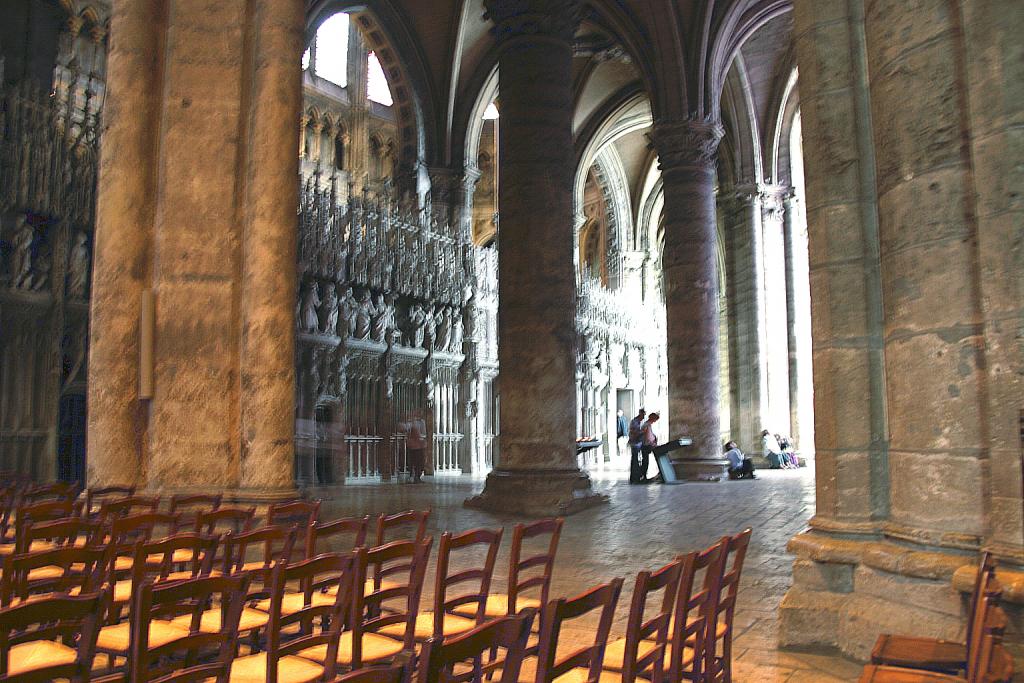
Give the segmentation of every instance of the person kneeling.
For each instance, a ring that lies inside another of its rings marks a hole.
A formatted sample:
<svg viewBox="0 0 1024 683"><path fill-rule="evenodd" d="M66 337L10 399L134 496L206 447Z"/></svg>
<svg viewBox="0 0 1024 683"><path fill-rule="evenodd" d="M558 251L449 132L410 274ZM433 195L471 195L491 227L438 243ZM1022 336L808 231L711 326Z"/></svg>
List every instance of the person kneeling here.
<svg viewBox="0 0 1024 683"><path fill-rule="evenodd" d="M756 479L754 472L754 468L751 459L745 456L734 441L729 441L724 445L725 456L729 463L729 467L728 474L730 479Z"/></svg>

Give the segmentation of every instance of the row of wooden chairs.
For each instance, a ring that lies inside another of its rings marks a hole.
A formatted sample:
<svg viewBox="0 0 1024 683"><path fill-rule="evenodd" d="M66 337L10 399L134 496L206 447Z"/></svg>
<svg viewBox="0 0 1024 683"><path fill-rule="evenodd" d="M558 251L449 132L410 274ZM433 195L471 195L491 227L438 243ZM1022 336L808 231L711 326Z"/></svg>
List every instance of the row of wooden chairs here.
<svg viewBox="0 0 1024 683"><path fill-rule="evenodd" d="M345 554L328 554L291 564L283 558L268 568L158 582L146 577L133 591L127 637L115 654L125 657L124 670L102 680L185 680L262 681L335 680L338 665L357 670L370 661L393 663L381 671L359 672L367 680L398 680L410 671L402 661L415 653L419 592L431 543L429 537L421 541L407 540ZM728 656L732 617L743 559L750 535L748 530L701 553L690 553L658 570L638 574L625 638L609 643L610 627L623 582L620 578L571 599L557 599L543 604L538 644L527 645L536 607L479 622L462 634L447 636L434 632L423 641L419 680L474 680L500 675L502 683L518 682L522 659L536 657L536 683L555 681L635 680L641 675L651 680L727 680ZM41 597L0 610L0 671L10 675L34 659L62 669L32 669L33 675L89 680L94 652L112 652L103 635L114 627L94 618L112 600L109 587L89 595ZM599 624L593 643L562 656L559 643L564 623L599 612ZM245 654L238 652L239 636L246 631L242 618L257 597L264 597L267 613L261 650ZM364 595L363 586L372 567L405 567L405 581L381 588ZM136 575L158 549L168 558L185 540L166 539L136 546ZM404 626L404 638L382 653L380 647L389 626ZM476 531L445 535L449 550L458 545L452 538L491 544ZM440 571L442 587L469 573ZM438 611L465 603L435 596ZM78 632L77 649L53 641ZM662 594L654 615L645 614L653 593ZM368 636L376 637L372 653L359 652ZM91 549L69 547L62 551L83 558ZM32 642L44 652L17 651ZM405 610L384 607L397 601ZM458 673L455 664L471 662ZM439 563L450 556L442 550ZM63 630L53 631L55 619Z"/></svg>
<svg viewBox="0 0 1024 683"><path fill-rule="evenodd" d="M962 643L931 638L886 634L880 635L872 651L871 663L865 667L860 680L864 683L1001 683L1011 681L1014 673L1013 660L1000 643L1008 620L1000 606L1001 588L995 576L996 565L991 554L985 550L982 554L968 606L966 640Z"/></svg>

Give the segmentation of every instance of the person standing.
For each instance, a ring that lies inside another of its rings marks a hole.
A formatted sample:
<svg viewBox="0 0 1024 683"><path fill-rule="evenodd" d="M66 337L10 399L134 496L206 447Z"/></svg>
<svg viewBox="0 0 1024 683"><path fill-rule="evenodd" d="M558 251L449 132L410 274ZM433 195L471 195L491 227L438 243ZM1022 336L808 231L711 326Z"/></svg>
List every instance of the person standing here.
<svg viewBox="0 0 1024 683"><path fill-rule="evenodd" d="M724 446L725 457L729 462L729 467L728 474L730 479L756 479L753 464L751 460L745 456L734 441L729 441Z"/></svg>
<svg viewBox="0 0 1024 683"><path fill-rule="evenodd" d="M647 477L647 473L651 456L655 448L658 444L658 440L654 430L654 426L661 416L656 412L649 414L647 421L643 424L642 435L643 435L641 448L640 471L639 483L644 484L651 482Z"/></svg>
<svg viewBox="0 0 1024 683"><path fill-rule="evenodd" d="M420 483L424 471L427 430L425 422L418 411L411 414L409 420L401 425L406 437L406 447L409 465L413 479L413 483Z"/></svg>
<svg viewBox="0 0 1024 683"><path fill-rule="evenodd" d="M629 421L625 418L622 410L618 408L616 415L616 453L617 455L621 453L621 439L628 436L629 426Z"/></svg>
<svg viewBox="0 0 1024 683"><path fill-rule="evenodd" d="M643 440L643 430L646 414L645 410L641 408L638 413L630 422L628 426L628 441L631 455L630 460L630 484L636 484L640 483L641 476L640 463Z"/></svg>

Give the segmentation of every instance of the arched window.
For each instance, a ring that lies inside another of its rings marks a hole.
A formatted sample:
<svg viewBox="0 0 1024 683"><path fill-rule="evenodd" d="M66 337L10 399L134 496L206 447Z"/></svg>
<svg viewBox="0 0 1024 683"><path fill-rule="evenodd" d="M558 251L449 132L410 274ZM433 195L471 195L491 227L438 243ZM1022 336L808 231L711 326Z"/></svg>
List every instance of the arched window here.
<svg viewBox="0 0 1024 683"><path fill-rule="evenodd" d="M345 166L345 146L344 139L345 135L343 132L339 132L334 139L334 165L337 170L344 170Z"/></svg>
<svg viewBox="0 0 1024 683"><path fill-rule="evenodd" d="M368 56L367 69L367 99L390 107L393 103L393 98L383 69L378 58L374 52L370 52Z"/></svg>
<svg viewBox="0 0 1024 683"><path fill-rule="evenodd" d="M302 70L312 69L317 76L342 87L347 86L347 58L349 39L349 15L345 13L338 13L325 20L317 30L313 43L302 56Z"/></svg>

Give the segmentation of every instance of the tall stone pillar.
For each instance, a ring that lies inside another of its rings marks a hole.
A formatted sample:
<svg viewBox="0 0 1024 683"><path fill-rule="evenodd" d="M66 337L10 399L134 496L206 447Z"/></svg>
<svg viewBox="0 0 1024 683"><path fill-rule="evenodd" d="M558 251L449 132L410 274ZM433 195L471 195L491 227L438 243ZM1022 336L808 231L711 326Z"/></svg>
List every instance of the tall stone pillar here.
<svg viewBox="0 0 1024 683"><path fill-rule="evenodd" d="M765 323L765 365L767 373L767 403L763 429L768 429L773 433L790 434L790 399L788 325L784 220L784 203L789 188L775 185L766 185L761 187L762 222L762 258L765 269L762 279Z"/></svg>
<svg viewBox="0 0 1024 683"><path fill-rule="evenodd" d="M565 514L604 499L591 493L589 478L577 467L575 373L576 345L575 317L576 293L573 230L572 44L580 2L552 2L544 0L488 0L485 5L501 50L499 60L502 106L499 147L501 181L499 203L501 207L498 328L501 381L501 452L481 494L467 501L467 505L527 515Z"/></svg>
<svg viewBox="0 0 1024 683"><path fill-rule="evenodd" d="M811 340L807 237L801 202L791 193L784 201L785 279L786 288L789 379L790 435L802 457L810 456L814 450L813 401L809 400L813 393L813 387L811 358L812 350Z"/></svg>
<svg viewBox="0 0 1024 683"><path fill-rule="evenodd" d="M764 279L761 196L751 184L718 194L720 209L724 214L724 231L727 275L726 280L729 329L729 365L731 393L730 416L730 437L748 452L759 453L761 449L760 431L765 428L765 409L767 405L767 374L765 366Z"/></svg>
<svg viewBox="0 0 1024 683"><path fill-rule="evenodd" d="M720 444L718 267L716 251L715 174L717 150L724 131L720 124L689 120L655 121L654 137L664 184L665 204L664 212L665 240L663 263L666 300L669 416L663 438L684 435L693 437L693 446L682 450L681 470L684 477L691 479L723 478L727 469Z"/></svg>
<svg viewBox="0 0 1024 683"><path fill-rule="evenodd" d="M304 14L301 0L234 0L207 7L179 1L171 12L167 2L119 3L114 11L108 103L109 128L104 136L99 187L99 213L93 302L93 360L90 369L90 486L129 483L154 491L224 491L229 498L264 500L293 493L294 316L297 144L301 100L299 67ZM151 368L140 368L138 316L143 290L152 290L156 303ZM139 401L136 375L152 369L153 398Z"/></svg>

